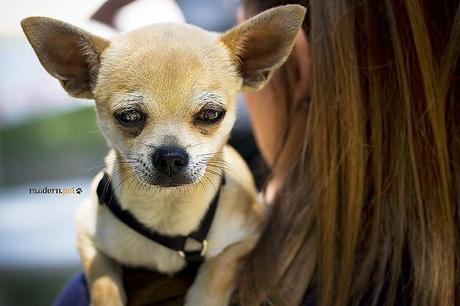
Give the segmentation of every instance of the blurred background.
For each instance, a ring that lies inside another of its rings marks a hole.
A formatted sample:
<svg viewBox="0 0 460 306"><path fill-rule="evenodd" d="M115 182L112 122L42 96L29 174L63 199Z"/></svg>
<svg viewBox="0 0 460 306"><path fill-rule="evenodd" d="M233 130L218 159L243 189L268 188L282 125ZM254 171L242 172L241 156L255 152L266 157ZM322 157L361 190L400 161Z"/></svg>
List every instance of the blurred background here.
<svg viewBox="0 0 460 306"><path fill-rule="evenodd" d="M144 25L159 22L187 22L215 31L224 31L233 25L238 4L236 0L144 0L132 1L114 0L110 6L102 0L2 0L0 14L0 305L50 305L57 293L71 276L80 269L75 246L74 214L79 202L89 197L89 184L92 176L102 169L102 160L107 151L107 146L98 129L92 101L83 101L69 98L56 80L49 76L41 66L23 34L19 24L22 18L34 15L49 16L69 22L106 37ZM29 190L46 188L81 188L82 192L64 196L53 194L31 194ZM244 132L248 124L243 103L239 101L241 105L237 127L242 129L232 141L243 144L242 138L252 136ZM252 145L245 142L241 150L252 151Z"/></svg>

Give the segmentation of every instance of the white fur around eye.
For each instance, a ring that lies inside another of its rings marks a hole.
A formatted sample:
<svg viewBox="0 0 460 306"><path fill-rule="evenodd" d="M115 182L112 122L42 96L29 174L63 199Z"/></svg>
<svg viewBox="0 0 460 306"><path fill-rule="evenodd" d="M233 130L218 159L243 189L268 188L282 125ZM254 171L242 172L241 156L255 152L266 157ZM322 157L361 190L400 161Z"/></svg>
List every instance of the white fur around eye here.
<svg viewBox="0 0 460 306"><path fill-rule="evenodd" d="M112 109L116 109L118 108L125 107L128 105L133 104L137 104L141 103L144 99L144 95L140 92L136 91L120 95L115 98L112 105Z"/></svg>
<svg viewBox="0 0 460 306"><path fill-rule="evenodd" d="M215 103L223 105L225 104L224 102L224 98L219 94L215 92L214 92L203 91L198 93L197 98L198 101L204 104L209 103Z"/></svg>

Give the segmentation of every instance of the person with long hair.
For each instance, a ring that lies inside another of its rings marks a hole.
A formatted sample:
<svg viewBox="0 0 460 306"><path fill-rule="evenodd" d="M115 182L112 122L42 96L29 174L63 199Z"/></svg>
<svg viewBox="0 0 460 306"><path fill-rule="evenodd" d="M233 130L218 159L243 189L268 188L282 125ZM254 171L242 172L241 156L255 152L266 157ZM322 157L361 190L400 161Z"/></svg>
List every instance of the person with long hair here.
<svg viewBox="0 0 460 306"><path fill-rule="evenodd" d="M247 106L258 145L271 173L262 192L264 201L271 208L268 223L255 249L244 261L235 290L234 304L242 306L278 305L332 306L365 305L451 306L460 304L460 85L459 71L460 39L460 0L303 0L297 1L275 0L244 0L238 16L241 21L271 7L287 4L299 4L305 6L308 12L290 57L261 92L246 94ZM133 305L178 305L193 277L162 280L160 275L124 280ZM84 294L75 286L68 289L66 302ZM154 299L157 291L173 290L163 302Z"/></svg>
<svg viewBox="0 0 460 306"><path fill-rule="evenodd" d="M247 95L248 106L259 147L272 170L272 178L267 186L268 200L272 208L270 219L257 247L247 260L239 280L237 296L241 305L414 305L460 305L460 239L460 104L459 97L460 9L458 0L378 0L326 0L297 1L245 0L240 15L244 19L274 6L292 3L302 4L308 8L308 14L292 55L263 92Z"/></svg>

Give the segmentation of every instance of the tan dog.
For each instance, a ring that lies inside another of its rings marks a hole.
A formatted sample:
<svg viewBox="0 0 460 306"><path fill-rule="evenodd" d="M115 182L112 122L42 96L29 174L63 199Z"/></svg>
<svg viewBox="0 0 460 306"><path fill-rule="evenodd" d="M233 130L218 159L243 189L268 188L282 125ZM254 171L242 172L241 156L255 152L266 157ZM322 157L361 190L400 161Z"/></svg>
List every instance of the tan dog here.
<svg viewBox="0 0 460 306"><path fill-rule="evenodd" d="M93 182L92 199L81 206L77 215L78 235L78 246L93 305L122 305L126 303L121 277L121 265L140 266L171 274L178 273L187 263L186 253L198 251L203 260L196 279L185 299L186 306L227 305L240 261L253 248L264 221L264 210L256 199L256 193L250 172L240 156L226 144L235 119L235 97L240 90L258 90L266 84L272 74L288 57L305 14L305 9L295 4L268 10L223 34L211 33L190 25L162 24L147 26L121 35L110 41L63 22L43 17L31 17L22 21L22 27L44 68L59 81L70 96L95 99L99 125L111 148L106 160L106 176L113 189L113 193L103 206L99 188L103 173L99 174ZM186 247L178 251L151 240L118 217L109 204L112 198L116 198L123 214L128 213L148 230L167 237L187 237ZM212 199L217 199L217 209L211 218L212 224L203 241L188 239L191 232L196 231L207 217ZM221 186L221 176L226 177L226 184Z"/></svg>

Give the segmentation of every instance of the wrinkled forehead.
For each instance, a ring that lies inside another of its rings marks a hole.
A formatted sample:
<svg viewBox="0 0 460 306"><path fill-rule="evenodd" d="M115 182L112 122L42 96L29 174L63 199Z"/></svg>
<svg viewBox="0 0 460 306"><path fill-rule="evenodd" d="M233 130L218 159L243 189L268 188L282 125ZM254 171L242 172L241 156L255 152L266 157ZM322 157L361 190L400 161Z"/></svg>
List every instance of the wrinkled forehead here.
<svg viewBox="0 0 460 306"><path fill-rule="evenodd" d="M231 62L228 51L218 39L216 35L191 26L166 24L146 27L123 35L112 41L110 47L104 52L103 56L98 85L101 94L107 95L108 91L119 99L123 97L161 102L166 105L174 102L215 101L223 104L236 88L237 73Z"/></svg>

